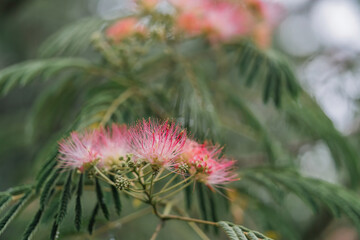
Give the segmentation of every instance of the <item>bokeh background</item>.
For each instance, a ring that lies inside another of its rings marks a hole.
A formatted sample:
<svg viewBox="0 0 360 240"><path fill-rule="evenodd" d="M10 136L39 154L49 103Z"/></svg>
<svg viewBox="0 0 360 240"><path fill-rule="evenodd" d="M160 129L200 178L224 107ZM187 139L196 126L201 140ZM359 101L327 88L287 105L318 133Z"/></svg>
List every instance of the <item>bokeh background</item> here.
<svg viewBox="0 0 360 240"><path fill-rule="evenodd" d="M297 74L302 86L318 103L334 124L336 128L360 147L359 138L360 122L359 113L360 77L360 1L356 0L273 0L279 7L279 22L274 32L273 47L284 53L296 67ZM130 4L123 0L54 0L50 1L36 0L0 0L0 69L15 63L38 57L38 46L50 35L71 22L90 16L97 16L108 19L116 17L119 13L128 11ZM38 102L37 95L47 83L38 82L23 88L18 88L0 99L0 191L21 183L31 182L36 171L33 166L37 164L34 160L42 153L41 148L49 142L49 135L35 133L30 125L34 124L30 112L36 109ZM304 175L320 178L338 184L341 179L336 170L328 147L322 141L310 142L303 141L293 148L297 151L297 161ZM341 225L341 221L325 230L325 239L337 239L352 240L359 239L354 229L347 224ZM293 216L300 228L306 228L312 213L300 202L293 198ZM67 119L53 119L57 123L50 130L56 131ZM275 120L273 112L264 121L271 127ZM286 130L274 125L273 131L286 136ZM44 127L41 122L36 122L37 127ZM9 239L16 239L8 232ZM149 233L154 228L149 225Z"/></svg>

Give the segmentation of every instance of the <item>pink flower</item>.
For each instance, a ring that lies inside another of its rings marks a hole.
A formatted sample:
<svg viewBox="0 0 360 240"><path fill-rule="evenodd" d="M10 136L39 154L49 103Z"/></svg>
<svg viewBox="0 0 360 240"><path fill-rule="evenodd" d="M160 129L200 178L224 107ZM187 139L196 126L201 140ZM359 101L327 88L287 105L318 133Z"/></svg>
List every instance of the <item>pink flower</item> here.
<svg viewBox="0 0 360 240"><path fill-rule="evenodd" d="M248 6L249 12L253 16L252 36L255 43L261 48L267 48L271 45L272 37L272 31L280 22L283 19L285 11L283 7L278 3L273 2L269 1L253 0L246 0L246 5Z"/></svg>
<svg viewBox="0 0 360 240"><path fill-rule="evenodd" d="M232 181L238 180L237 176L232 170L236 161L230 161L224 158L220 158L221 148L214 146L209 146L205 143L201 144L189 139L184 147L184 151L180 158L179 157L178 165L175 165L175 168L181 164L181 163L185 163L189 165L189 170L190 174L195 174L197 180L204 183L208 185L213 185L224 184L228 183Z"/></svg>
<svg viewBox="0 0 360 240"><path fill-rule="evenodd" d="M218 42L227 42L245 35L249 30L249 15L240 4L234 2L226 1L202 0L187 0L183 1L177 0L170 0L179 10L179 15L177 16L176 23L176 27L190 35L206 34L211 42L215 43Z"/></svg>
<svg viewBox="0 0 360 240"><path fill-rule="evenodd" d="M128 18L120 19L106 30L106 34L108 37L116 42L118 42L124 39L125 38L137 33L142 34L146 33L145 32L145 28L143 25L139 24L138 19L134 17L130 17Z"/></svg>
<svg viewBox="0 0 360 240"><path fill-rule="evenodd" d="M228 2L217 2L219 3L214 3L208 6L205 20L207 23L207 30L209 35L210 41L215 42L221 41L222 42L227 42L240 37L244 36L249 30L249 23L248 21L249 17L246 11L238 5Z"/></svg>
<svg viewBox="0 0 360 240"><path fill-rule="evenodd" d="M81 134L76 132L72 132L69 137L59 142L60 147L59 150L60 155L59 159L61 167L68 168L78 169L82 172L89 165L93 163L98 160L100 156L96 149L97 149L98 137L99 131L89 131Z"/></svg>
<svg viewBox="0 0 360 240"><path fill-rule="evenodd" d="M111 164L117 163L122 156L124 159L129 152L129 149L127 141L127 129L126 125L119 125L113 124L111 128L101 130L99 134L99 140L97 146L97 148L102 160L102 162L105 166L111 166Z"/></svg>
<svg viewBox="0 0 360 240"><path fill-rule="evenodd" d="M204 33L207 27L206 16L206 10L209 5L209 0L170 0L170 2L180 11L176 17L175 22L177 29L183 31L189 35L193 36L194 35L199 35Z"/></svg>
<svg viewBox="0 0 360 240"><path fill-rule="evenodd" d="M151 164L164 166L168 167L172 165L175 158L182 153L182 150L187 138L186 135L186 131L182 129L174 123L169 123L168 121L161 123L154 121L142 119L144 120L129 129L129 142L132 154L133 153L136 160L142 160L149 161Z"/></svg>
<svg viewBox="0 0 360 240"><path fill-rule="evenodd" d="M202 9L211 1L208 0L169 0L169 2L181 11L203 11Z"/></svg>
<svg viewBox="0 0 360 240"><path fill-rule="evenodd" d="M183 13L178 16L176 21L177 27L185 31L186 31L187 34L192 35L198 35L203 33L205 28L204 26L204 22L196 13L190 12L187 12Z"/></svg>

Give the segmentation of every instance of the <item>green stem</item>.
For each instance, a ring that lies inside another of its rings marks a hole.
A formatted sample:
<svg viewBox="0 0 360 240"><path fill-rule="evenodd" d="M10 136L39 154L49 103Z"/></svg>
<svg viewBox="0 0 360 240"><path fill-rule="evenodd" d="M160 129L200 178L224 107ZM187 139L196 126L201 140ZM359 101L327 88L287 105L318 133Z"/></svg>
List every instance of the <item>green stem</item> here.
<svg viewBox="0 0 360 240"><path fill-rule="evenodd" d="M141 201L145 202L146 201L142 198L126 190L122 190L124 193Z"/></svg>
<svg viewBox="0 0 360 240"><path fill-rule="evenodd" d="M141 176L143 178L152 173L154 172L152 170L146 173ZM144 181L144 184L148 184L147 181Z"/></svg>
<svg viewBox="0 0 360 240"><path fill-rule="evenodd" d="M162 188L160 191L161 192L165 190L177 177L177 175L175 175L167 182L166 183Z"/></svg>
<svg viewBox="0 0 360 240"><path fill-rule="evenodd" d="M154 186L153 181L154 179L154 175L152 175L151 178L150 186L149 195L151 196L153 188L153 184Z"/></svg>
<svg viewBox="0 0 360 240"><path fill-rule="evenodd" d="M188 224L197 234L202 240L210 240L207 236L195 222L188 222ZM174 209L178 214L179 214L185 217L188 217L186 213L180 208L176 205L175 204Z"/></svg>
<svg viewBox="0 0 360 240"><path fill-rule="evenodd" d="M164 224L164 222L162 219L161 221L157 226L155 230L155 231L150 239L151 240L155 240L157 237Z"/></svg>
<svg viewBox="0 0 360 240"><path fill-rule="evenodd" d="M164 172L165 168L161 168L156 176L154 180L155 182L159 179L163 172Z"/></svg>
<svg viewBox="0 0 360 240"><path fill-rule="evenodd" d="M166 178L172 174L173 174L173 172L169 172L169 173L163 176L156 179L155 179L154 183L155 182L161 181L161 180Z"/></svg>
<svg viewBox="0 0 360 240"><path fill-rule="evenodd" d="M172 190L176 188L186 182L190 180L195 176L193 175L176 184L168 188L152 195L154 196L152 197L157 196Z"/></svg>
<svg viewBox="0 0 360 240"><path fill-rule="evenodd" d="M123 103L134 94L135 90L131 88L127 90L120 94L120 96L113 101L110 106L107 110L102 119L100 123L100 126L105 126L105 125L109 120L120 105Z"/></svg>
<svg viewBox="0 0 360 240"><path fill-rule="evenodd" d="M161 197L161 199L165 199L171 197L175 195L181 191L192 183L194 182L192 181L190 181L178 189L173 192L172 192L167 195L163 197Z"/></svg>
<svg viewBox="0 0 360 240"><path fill-rule="evenodd" d="M111 185L114 185L115 187L115 183L112 181L104 174L95 166L93 168L95 169L97 173L99 173L100 176L107 182Z"/></svg>
<svg viewBox="0 0 360 240"><path fill-rule="evenodd" d="M219 223L210 221L198 219L188 217L173 215L160 215L162 220L172 220L170 219L183 221L190 222L199 223L208 225L217 226L219 225L217 224Z"/></svg>

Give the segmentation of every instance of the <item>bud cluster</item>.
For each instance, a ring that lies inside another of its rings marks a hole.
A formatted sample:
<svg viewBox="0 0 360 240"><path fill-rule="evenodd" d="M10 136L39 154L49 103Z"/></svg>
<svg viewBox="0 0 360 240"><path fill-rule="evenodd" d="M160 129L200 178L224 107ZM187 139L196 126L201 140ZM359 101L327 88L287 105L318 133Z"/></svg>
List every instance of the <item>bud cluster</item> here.
<svg viewBox="0 0 360 240"><path fill-rule="evenodd" d="M115 179L115 187L119 190L128 190L130 186L130 181L126 178L120 175L117 175Z"/></svg>

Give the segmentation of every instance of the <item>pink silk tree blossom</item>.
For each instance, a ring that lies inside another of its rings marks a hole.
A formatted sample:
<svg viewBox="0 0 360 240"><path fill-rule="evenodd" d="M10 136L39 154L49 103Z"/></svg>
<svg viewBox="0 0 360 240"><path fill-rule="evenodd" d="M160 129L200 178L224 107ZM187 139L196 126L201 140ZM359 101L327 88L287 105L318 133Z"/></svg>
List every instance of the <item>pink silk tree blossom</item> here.
<svg viewBox="0 0 360 240"><path fill-rule="evenodd" d="M60 155L59 157L60 167L78 169L82 172L87 166L87 165L91 164L97 161L101 156L98 152L97 148L99 132L97 131L87 131L83 133L72 132L69 137L59 142L59 151Z"/></svg>
<svg viewBox="0 0 360 240"><path fill-rule="evenodd" d="M238 180L237 175L233 171L235 161L231 161L219 156L221 152L221 148L214 146L210 146L205 143L201 144L189 139L184 147L184 151L177 162L178 164L185 163L189 165L189 170L190 174L195 174L197 180L204 183L208 185L216 185L225 184L234 181Z"/></svg>
<svg viewBox="0 0 360 240"><path fill-rule="evenodd" d="M129 148L127 140L127 134L128 134L126 125L122 125L112 124L111 128L106 129L102 129L99 134L99 138L97 146L97 149L105 167L109 167L113 164L118 162L120 158L125 158L129 152Z"/></svg>
<svg viewBox="0 0 360 240"><path fill-rule="evenodd" d="M112 25L106 30L106 34L108 38L109 38L116 42L119 42L125 38L126 38L137 33L138 34L145 34L146 31L144 26L143 25L139 23L138 19L134 17L130 17L126 18L120 19Z"/></svg>
<svg viewBox="0 0 360 240"><path fill-rule="evenodd" d="M163 166L167 167L172 165L175 158L182 153L183 147L187 139L185 130L183 130L177 125L168 121L162 123L148 119L150 121L143 120L141 123L140 121L134 126L129 129L129 143L132 153L134 154L135 160L142 160L149 161L151 164Z"/></svg>

